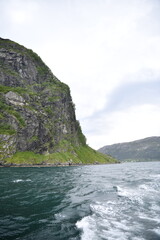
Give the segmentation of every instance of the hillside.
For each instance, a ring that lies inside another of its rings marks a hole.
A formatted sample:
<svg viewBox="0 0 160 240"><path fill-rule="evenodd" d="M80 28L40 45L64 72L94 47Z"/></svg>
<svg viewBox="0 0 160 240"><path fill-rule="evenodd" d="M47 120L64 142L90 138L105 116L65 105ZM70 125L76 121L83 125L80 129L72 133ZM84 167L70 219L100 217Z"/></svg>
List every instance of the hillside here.
<svg viewBox="0 0 160 240"><path fill-rule="evenodd" d="M151 137L147 138L131 142L121 143L110 145L105 146L99 149L98 151L102 153L111 155L112 156L121 161L131 160L142 161L160 161L160 137Z"/></svg>
<svg viewBox="0 0 160 240"><path fill-rule="evenodd" d="M105 163L114 161L114 159L99 153L95 151L86 145L86 139L81 130L80 123L76 120L75 111L75 107L70 94L70 90L68 86L60 81L53 75L51 71L44 63L38 55L31 50L24 47L10 40L0 38L0 165L11 164L43 164L78 163L91 163L98 162Z"/></svg>

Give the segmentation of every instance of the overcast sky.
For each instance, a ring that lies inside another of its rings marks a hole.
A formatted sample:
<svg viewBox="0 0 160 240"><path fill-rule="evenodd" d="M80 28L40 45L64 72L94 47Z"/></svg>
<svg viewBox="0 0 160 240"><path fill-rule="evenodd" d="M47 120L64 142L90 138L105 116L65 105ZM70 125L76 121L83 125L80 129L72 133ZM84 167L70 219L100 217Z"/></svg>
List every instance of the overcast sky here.
<svg viewBox="0 0 160 240"><path fill-rule="evenodd" d="M81 124L83 132L87 138L87 143L92 147L97 149L105 145L121 142L135 140L151 136L160 136L160 0L0 0L0 23L1 37L10 39L31 49L37 53L59 79L70 86L73 101L76 106L76 115Z"/></svg>

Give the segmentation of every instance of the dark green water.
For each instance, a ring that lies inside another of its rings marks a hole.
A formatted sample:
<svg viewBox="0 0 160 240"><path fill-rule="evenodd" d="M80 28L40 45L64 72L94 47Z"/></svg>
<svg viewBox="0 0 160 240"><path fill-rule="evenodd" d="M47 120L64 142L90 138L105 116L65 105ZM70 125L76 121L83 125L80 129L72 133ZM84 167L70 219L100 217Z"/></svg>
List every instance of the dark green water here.
<svg viewBox="0 0 160 240"><path fill-rule="evenodd" d="M16 239L22 240L86 240L112 240L116 239L121 240L160 240L160 162L146 163L129 163L114 165L84 166L71 167L31 168L0 168L0 240Z"/></svg>

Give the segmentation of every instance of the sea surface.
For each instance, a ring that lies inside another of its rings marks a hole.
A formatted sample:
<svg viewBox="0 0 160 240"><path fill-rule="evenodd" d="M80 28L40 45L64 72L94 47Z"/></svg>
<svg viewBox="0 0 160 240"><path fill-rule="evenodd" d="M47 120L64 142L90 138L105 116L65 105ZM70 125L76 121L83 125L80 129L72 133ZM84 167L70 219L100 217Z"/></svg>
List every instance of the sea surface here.
<svg viewBox="0 0 160 240"><path fill-rule="evenodd" d="M0 239L3 240L15 239L20 240L113 240L160 240L160 162L143 162L139 163L127 163L108 165L82 166L61 167L11 168L0 168Z"/></svg>

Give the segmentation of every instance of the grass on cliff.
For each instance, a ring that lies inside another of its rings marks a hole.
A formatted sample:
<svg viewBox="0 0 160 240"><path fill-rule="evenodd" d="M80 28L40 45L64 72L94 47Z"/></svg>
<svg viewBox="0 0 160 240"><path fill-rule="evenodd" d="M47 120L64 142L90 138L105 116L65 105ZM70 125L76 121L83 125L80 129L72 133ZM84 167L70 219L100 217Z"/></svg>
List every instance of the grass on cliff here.
<svg viewBox="0 0 160 240"><path fill-rule="evenodd" d="M6 113L10 115L12 115L16 118L22 128L23 127L25 126L25 122L23 118L20 113L16 112L18 111L15 111L13 107L6 104L3 99L0 99L0 108L1 112L0 115L1 113L0 118L3 119L4 117L4 113ZM1 127L1 133L4 128L5 130L5 127L4 126L8 123L3 123L3 127ZM8 127L7 128L8 130Z"/></svg>
<svg viewBox="0 0 160 240"><path fill-rule="evenodd" d="M12 135L16 133L16 132L12 127L12 126L6 123L0 123L0 134Z"/></svg>
<svg viewBox="0 0 160 240"><path fill-rule="evenodd" d="M62 152L58 152L46 155L36 154L32 152L17 152L13 157L6 159L6 164L11 164L9 163L18 164L25 164L29 165L44 164L53 164L58 165L67 163L78 164L96 164L100 163L101 164L112 163L116 163L116 160L109 156L100 153L94 150L88 146L81 146L79 147L74 147L74 151L70 151Z"/></svg>

